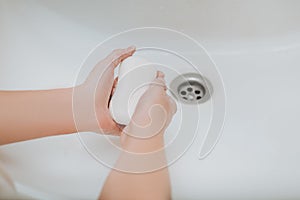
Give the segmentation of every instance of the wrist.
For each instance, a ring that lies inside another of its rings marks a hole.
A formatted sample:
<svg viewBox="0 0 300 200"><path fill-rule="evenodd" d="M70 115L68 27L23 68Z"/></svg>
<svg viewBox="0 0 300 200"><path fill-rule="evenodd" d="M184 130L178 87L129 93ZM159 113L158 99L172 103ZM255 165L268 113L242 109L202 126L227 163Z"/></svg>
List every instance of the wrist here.
<svg viewBox="0 0 300 200"><path fill-rule="evenodd" d="M147 153L160 150L161 149L164 147L164 141L163 132L160 133L151 137L145 138L140 138L132 135L138 135L138 133L136 131L135 133L126 131L121 133L121 145L124 150L129 151L135 153Z"/></svg>
<svg viewBox="0 0 300 200"><path fill-rule="evenodd" d="M102 122L103 124L104 113L102 108L99 108L99 104L95 104L96 101L94 96L89 87L86 83L73 87L72 100L72 110L74 122L76 126L78 132L100 132L100 126Z"/></svg>
<svg viewBox="0 0 300 200"><path fill-rule="evenodd" d="M60 101L58 108L60 115L56 118L61 120L61 123L65 125L65 129L68 130L69 133L73 133L76 132L76 127L73 115L73 111L72 100L73 88L62 88L64 89L59 89L58 88L56 97L57 101Z"/></svg>

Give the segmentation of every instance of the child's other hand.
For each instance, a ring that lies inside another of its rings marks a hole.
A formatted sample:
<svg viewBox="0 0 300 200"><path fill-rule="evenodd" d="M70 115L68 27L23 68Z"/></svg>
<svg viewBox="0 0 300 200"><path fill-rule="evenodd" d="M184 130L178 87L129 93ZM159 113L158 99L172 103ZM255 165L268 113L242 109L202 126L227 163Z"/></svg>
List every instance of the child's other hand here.
<svg viewBox="0 0 300 200"><path fill-rule="evenodd" d="M109 101L115 86L116 86L117 80L118 79L114 80L114 69L125 59L133 55L135 51L135 47L131 46L126 49L116 49L110 54L96 65L86 80L83 84L74 88L75 90L73 98L74 117L78 131L89 131L98 132L116 135L120 135L121 129L118 125L112 118L108 109Z"/></svg>

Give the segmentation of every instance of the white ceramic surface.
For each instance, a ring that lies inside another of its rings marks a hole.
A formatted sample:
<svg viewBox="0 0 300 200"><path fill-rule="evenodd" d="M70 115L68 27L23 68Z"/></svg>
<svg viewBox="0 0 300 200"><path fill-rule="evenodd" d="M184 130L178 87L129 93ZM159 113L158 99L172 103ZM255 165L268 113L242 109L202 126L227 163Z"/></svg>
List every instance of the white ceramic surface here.
<svg viewBox="0 0 300 200"><path fill-rule="evenodd" d="M166 27L181 31L196 39L207 48L218 67L223 78L226 90L227 102L226 106L227 116L222 136L217 146L210 156L203 160L198 159L199 147L202 141L199 136L191 147L170 169L174 199L300 199L300 169L299 123L300 107L299 80L300 70L300 1L287 0L203 1L105 1L7 1L1 0L0 5L0 89L45 89L70 86L74 83L79 67L88 54L97 44L113 34L132 28L144 26L155 26ZM95 199L110 169L95 161L84 149L75 134L23 142L0 147L1 163L15 182L19 191L33 196L39 199ZM96 149L103 144L103 137L90 133L83 133L84 138ZM208 105L203 105L203 121L209 112ZM186 111L192 112L192 108L187 106Z"/></svg>

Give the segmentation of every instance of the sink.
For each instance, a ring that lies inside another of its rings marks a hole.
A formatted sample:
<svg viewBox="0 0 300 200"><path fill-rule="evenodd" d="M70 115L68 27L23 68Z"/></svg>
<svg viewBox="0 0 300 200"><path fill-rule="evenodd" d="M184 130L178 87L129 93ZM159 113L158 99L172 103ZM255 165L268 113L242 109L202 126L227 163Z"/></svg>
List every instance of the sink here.
<svg viewBox="0 0 300 200"><path fill-rule="evenodd" d="M9 90L43 89L67 87L83 80L90 68L82 70L81 66L90 61L91 64L118 46L124 47L134 40L139 49L136 53L160 64L156 66L165 72L168 85L179 74L195 72L194 68L170 52L160 51L149 47L174 49L195 63L196 69L211 81L216 96L204 104L194 105L180 104L179 113L185 113L183 119L178 113L166 133L166 141L171 142L177 138L178 143L167 151L172 187L172 197L176 199L300 199L298 187L300 183L300 158L298 117L300 113L299 77L300 29L300 2L287 0L243 1L193 1L170 3L155 0L146 2L134 1L112 1L108 2L62 1L0 1L0 41L1 45L0 76L0 89ZM96 199L117 155L112 146L107 145L107 138L101 135L87 132L62 136L50 137L0 146L0 163L14 181L18 192L40 199ZM203 48L188 45L187 40L177 39L177 34L165 36L162 43L162 33L143 31L148 28L139 29L133 36L127 35L111 42L106 42L110 36L138 27L163 27L162 31L174 30L187 35L199 42ZM207 136L213 116L223 119L226 110L225 124L218 123L221 135ZM99 162L87 152L82 141L95 155L114 158L107 164ZM173 155L180 144L186 144L177 155ZM178 124L182 119L184 131L178 132ZM113 142L118 144L118 138L108 137ZM106 40L104 44L97 50L97 45ZM163 66L173 66L172 70ZM226 97L226 101L221 101L222 97Z"/></svg>

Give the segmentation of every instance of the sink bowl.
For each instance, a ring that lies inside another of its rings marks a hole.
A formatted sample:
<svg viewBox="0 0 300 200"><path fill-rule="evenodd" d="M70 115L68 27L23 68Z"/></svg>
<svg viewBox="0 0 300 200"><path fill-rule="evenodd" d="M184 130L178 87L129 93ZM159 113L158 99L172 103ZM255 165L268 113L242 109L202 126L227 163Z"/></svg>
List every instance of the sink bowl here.
<svg viewBox="0 0 300 200"><path fill-rule="evenodd" d="M196 62L196 69L211 81L215 95L220 95L226 87L226 101L217 108L215 102L221 102L219 96L214 96L211 101L197 105L188 105L180 104L180 111L186 115L176 115L166 134L166 141L170 142L177 137L177 145L186 144L180 153L173 155L177 146L167 152L170 157L170 171L172 187L172 195L174 199L300 199L298 187L300 183L300 158L298 117L300 113L299 77L300 31L300 2L287 0L243 1L193 1L169 3L156 0L147 2L133 1L112 1L108 2L90 1L62 1L0 1L0 41L1 45L0 76L0 89L9 90L43 89L69 87L84 78L88 71L81 71L81 66L94 55L92 50L100 43L115 34L138 27L163 27L165 31L171 29L189 35L205 48L187 46L187 42L171 37L161 40L161 35L140 32L136 32L134 42L156 41L155 45L159 47L165 44ZM78 134L43 138L35 140L0 146L0 164L12 178L19 192L40 199L96 199L110 170L110 165L99 162L87 152L82 142L96 155L115 158L114 149L108 145L104 136L86 132ZM148 49L137 51L150 59L174 68L178 73L159 67L165 71L168 85L178 74L192 72L196 70L171 53ZM221 137L214 134L208 142L207 135L212 117L217 116L221 120L226 109L226 120L223 129ZM123 47L132 41L121 37L113 42L104 44L100 49L103 53L96 56L102 55L119 46ZM181 120L185 130L178 133L178 124ZM111 141L118 143L118 138L110 137ZM137 45L137 47L152 46L148 45Z"/></svg>

